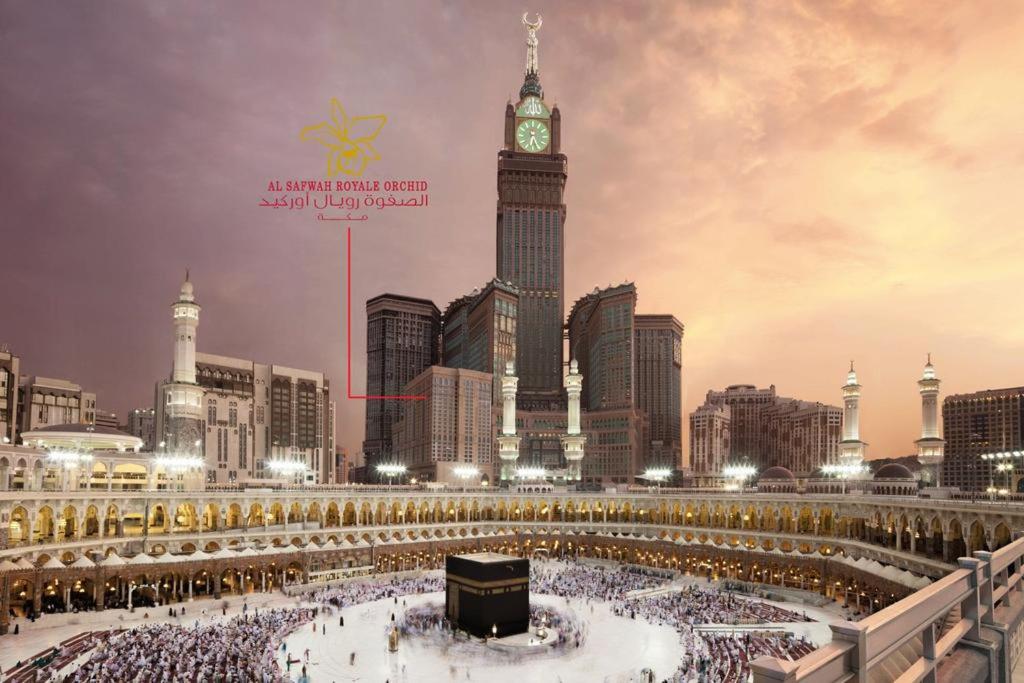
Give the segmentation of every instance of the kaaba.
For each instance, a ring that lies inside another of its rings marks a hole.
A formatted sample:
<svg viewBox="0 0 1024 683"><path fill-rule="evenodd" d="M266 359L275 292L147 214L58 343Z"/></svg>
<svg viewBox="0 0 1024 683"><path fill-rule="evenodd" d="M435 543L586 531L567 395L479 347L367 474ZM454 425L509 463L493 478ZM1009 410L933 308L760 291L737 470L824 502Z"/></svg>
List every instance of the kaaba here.
<svg viewBox="0 0 1024 683"><path fill-rule="evenodd" d="M446 556L446 614L449 620L459 628L479 637L495 636L502 637L527 631L529 626L529 560L490 552Z"/></svg>

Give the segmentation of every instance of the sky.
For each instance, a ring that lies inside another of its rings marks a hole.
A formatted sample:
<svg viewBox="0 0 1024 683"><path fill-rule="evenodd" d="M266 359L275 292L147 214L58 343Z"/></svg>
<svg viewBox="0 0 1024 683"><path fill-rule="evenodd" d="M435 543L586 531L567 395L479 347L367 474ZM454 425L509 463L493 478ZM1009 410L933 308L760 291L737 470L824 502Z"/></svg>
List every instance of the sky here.
<svg viewBox="0 0 1024 683"><path fill-rule="evenodd" d="M338 405L337 442L353 452L362 444L364 402L346 399L343 226L258 206L269 179L323 177L326 165L317 145L299 141L298 131L325 118L333 97L352 115L386 114L365 179L424 179L430 183L430 206L381 214L353 227L353 391L365 389L365 299L386 291L430 298L440 307L494 276L496 168L506 102L522 84L525 55L522 11L541 12L539 67L547 101L562 110L562 150L568 155L566 306L596 285L635 281L639 312L672 313L684 323L684 410L700 405L707 390L737 383L776 386L779 394L838 405L849 361L854 359L862 385L861 430L871 458L909 455L920 432L920 403L915 384L930 351L946 394L1024 384L1024 323L1021 294L1024 200L1024 4L1013 2L594 2L308 2L1 2L0 13L0 254L2 261L0 340L22 359L22 373L70 379L98 393L98 407L119 412L152 405L155 383L170 373L173 338L170 309L187 267L202 306L198 350L328 373Z"/></svg>

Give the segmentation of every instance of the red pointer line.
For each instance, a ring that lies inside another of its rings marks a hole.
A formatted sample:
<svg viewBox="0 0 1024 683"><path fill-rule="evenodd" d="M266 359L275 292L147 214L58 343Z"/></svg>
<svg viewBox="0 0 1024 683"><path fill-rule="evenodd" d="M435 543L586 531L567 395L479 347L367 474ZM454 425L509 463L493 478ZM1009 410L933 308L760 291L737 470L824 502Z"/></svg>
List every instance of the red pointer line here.
<svg viewBox="0 0 1024 683"><path fill-rule="evenodd" d="M351 227L348 226L346 232L346 309L347 339L346 343L347 349L347 398L352 399L372 400L381 399L406 400L426 400L426 395L353 395L351 385L352 380L351 327L351 274L352 270L351 261L352 252L351 243Z"/></svg>

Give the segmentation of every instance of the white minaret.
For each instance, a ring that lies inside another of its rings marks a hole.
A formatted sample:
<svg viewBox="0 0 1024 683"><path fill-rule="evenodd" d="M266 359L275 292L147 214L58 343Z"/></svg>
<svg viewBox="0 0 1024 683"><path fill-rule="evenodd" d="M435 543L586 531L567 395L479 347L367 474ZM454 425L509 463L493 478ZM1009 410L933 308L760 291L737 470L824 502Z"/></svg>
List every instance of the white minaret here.
<svg viewBox="0 0 1024 683"><path fill-rule="evenodd" d="M840 464L845 466L858 467L862 465L866 443L860 440L859 425L859 402L861 386L858 381L852 360L846 383L842 388L844 403L843 438L839 445Z"/></svg>
<svg viewBox="0 0 1024 683"><path fill-rule="evenodd" d="M581 462L584 456L584 447L586 438L581 432L581 421L580 400L583 378L579 372L577 359L573 359L570 364L569 372L565 377L563 381L568 397L567 432L561 439L566 465L566 481L578 481L582 479Z"/></svg>
<svg viewBox="0 0 1024 683"><path fill-rule="evenodd" d="M917 382L922 400L922 429L921 438L916 441L918 448L918 459L923 468L925 480L933 486L941 486L941 470L944 457L944 440L940 435L938 424L938 398L941 381L937 377L929 355L921 379Z"/></svg>
<svg viewBox="0 0 1024 683"><path fill-rule="evenodd" d="M189 275L186 269L186 278L181 288L178 300L172 304L175 334L174 359L172 375L172 381L176 382L196 384L196 334L201 307L195 302L192 284L189 280Z"/></svg>
<svg viewBox="0 0 1024 683"><path fill-rule="evenodd" d="M201 306L196 303L192 285L186 270L186 278L181 287L178 298L172 305L172 311L175 339L171 379L159 385L159 404L157 408L157 440L163 443L162 451L174 454L200 454L204 452L202 418L203 389L196 382L196 334Z"/></svg>
<svg viewBox="0 0 1024 683"><path fill-rule="evenodd" d="M516 436L516 398L518 379L514 374L514 361L507 361L504 375L501 378L501 384L503 401L502 434L498 437L499 445L499 457L501 465L500 480L505 481L514 481L516 470L516 465L519 455L520 437Z"/></svg>

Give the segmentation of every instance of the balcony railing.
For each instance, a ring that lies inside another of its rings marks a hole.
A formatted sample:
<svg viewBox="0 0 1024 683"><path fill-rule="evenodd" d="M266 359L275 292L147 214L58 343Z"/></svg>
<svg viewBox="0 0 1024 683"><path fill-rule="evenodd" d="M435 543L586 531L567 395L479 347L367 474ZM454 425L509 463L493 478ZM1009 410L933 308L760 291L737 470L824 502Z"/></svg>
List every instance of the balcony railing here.
<svg viewBox="0 0 1024 683"><path fill-rule="evenodd" d="M973 645L998 656L998 661L988 668L994 672L993 681L1010 681L1012 665L1020 651L1024 624L1019 617L1024 605L1020 598L1022 569L1024 565L1024 537L992 553L979 551L971 558L960 558L958 569L927 587L857 623L839 622L831 624L833 642L796 662L763 656L752 663L754 683L836 683L850 681L888 680L903 683L914 681L935 681L938 669L946 656L959 646ZM981 631L986 626L986 637L993 633L1000 641L997 648L985 648Z"/></svg>

